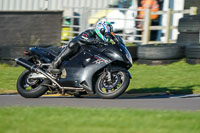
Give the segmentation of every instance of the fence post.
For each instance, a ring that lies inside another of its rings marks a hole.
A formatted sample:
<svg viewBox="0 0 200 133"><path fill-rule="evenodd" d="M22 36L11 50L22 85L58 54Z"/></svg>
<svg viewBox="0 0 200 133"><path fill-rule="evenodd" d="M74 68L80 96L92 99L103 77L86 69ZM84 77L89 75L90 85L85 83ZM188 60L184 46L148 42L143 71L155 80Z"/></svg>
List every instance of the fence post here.
<svg viewBox="0 0 200 133"><path fill-rule="evenodd" d="M171 20L172 10L169 8L167 11L167 20L166 33L166 38L165 43L169 43L170 42L170 38L171 26Z"/></svg>
<svg viewBox="0 0 200 133"><path fill-rule="evenodd" d="M190 13L188 14L193 15L197 15L198 7L190 7Z"/></svg>
<svg viewBox="0 0 200 133"><path fill-rule="evenodd" d="M88 22L88 14L89 10L88 7L83 7L81 8L82 10L82 14L80 20L80 24L81 28L80 31L82 32L88 28L88 24L87 26Z"/></svg>
<svg viewBox="0 0 200 133"><path fill-rule="evenodd" d="M143 27L145 28L143 28L144 32L143 30L142 44L148 44L150 39L150 30L151 20L150 16L151 14L151 10L149 9L145 9L145 15Z"/></svg>
<svg viewBox="0 0 200 133"><path fill-rule="evenodd" d="M44 5L43 10L48 10L49 6L49 2L50 1L46 0L44 1Z"/></svg>

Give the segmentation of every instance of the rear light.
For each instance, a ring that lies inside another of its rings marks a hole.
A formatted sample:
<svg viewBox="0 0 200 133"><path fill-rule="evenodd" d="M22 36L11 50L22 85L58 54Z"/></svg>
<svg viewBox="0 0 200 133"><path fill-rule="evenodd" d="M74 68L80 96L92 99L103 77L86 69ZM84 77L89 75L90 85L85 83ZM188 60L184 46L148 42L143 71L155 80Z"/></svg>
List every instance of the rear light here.
<svg viewBox="0 0 200 133"><path fill-rule="evenodd" d="M31 51L24 51L24 55L31 55Z"/></svg>

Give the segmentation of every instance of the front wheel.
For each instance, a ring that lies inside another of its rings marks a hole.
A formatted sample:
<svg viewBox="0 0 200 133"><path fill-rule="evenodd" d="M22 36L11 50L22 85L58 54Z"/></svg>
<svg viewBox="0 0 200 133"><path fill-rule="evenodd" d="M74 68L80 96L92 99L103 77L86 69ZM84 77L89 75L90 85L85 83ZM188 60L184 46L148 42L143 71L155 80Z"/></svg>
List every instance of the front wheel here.
<svg viewBox="0 0 200 133"><path fill-rule="evenodd" d="M47 86L44 86L44 84L50 84L50 81L48 79L44 78L33 78L39 75L36 73L34 73L28 70L25 70L20 76L17 81L17 87L18 93L22 96L26 98L36 98L41 96L42 95L46 92L47 92L48 88Z"/></svg>
<svg viewBox="0 0 200 133"><path fill-rule="evenodd" d="M116 98L125 92L125 91L128 87L130 81L130 77L128 73L123 68L117 67L111 72L111 80L108 80L108 75L103 73L99 76L96 83L95 90L98 96L100 96L102 98L111 99Z"/></svg>

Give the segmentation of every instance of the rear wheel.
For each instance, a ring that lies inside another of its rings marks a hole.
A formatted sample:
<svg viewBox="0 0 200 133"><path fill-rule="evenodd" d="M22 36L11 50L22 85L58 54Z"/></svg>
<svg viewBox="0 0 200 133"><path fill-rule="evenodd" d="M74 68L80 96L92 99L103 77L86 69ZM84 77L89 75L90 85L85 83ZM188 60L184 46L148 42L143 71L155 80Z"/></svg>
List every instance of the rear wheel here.
<svg viewBox="0 0 200 133"><path fill-rule="evenodd" d="M99 97L109 99L116 98L125 92L125 91L128 87L130 80L129 74L121 68L115 68L111 73L111 78L110 82L108 79L108 75L104 73L101 74L97 80L95 88L95 90L98 96L101 96Z"/></svg>
<svg viewBox="0 0 200 133"><path fill-rule="evenodd" d="M18 93L22 96L26 98L36 98L41 96L42 95L46 92L47 92L48 88L47 86L44 86L44 84L49 84L50 82L50 81L44 78L32 78L31 79L31 75L33 77L33 74L37 75L37 74L32 72L28 70L25 70L20 76L18 79L17 83L17 87Z"/></svg>

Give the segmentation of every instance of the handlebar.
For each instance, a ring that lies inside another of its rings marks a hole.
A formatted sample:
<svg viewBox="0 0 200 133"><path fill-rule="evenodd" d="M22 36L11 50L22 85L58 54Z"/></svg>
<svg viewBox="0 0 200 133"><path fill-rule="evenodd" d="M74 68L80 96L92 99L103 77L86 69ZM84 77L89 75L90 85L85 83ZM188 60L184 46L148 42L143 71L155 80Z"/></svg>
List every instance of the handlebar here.
<svg viewBox="0 0 200 133"><path fill-rule="evenodd" d="M106 33L105 37L106 35L106 38L112 39L117 45L119 42L119 40L118 40L113 32L108 32L110 33Z"/></svg>

